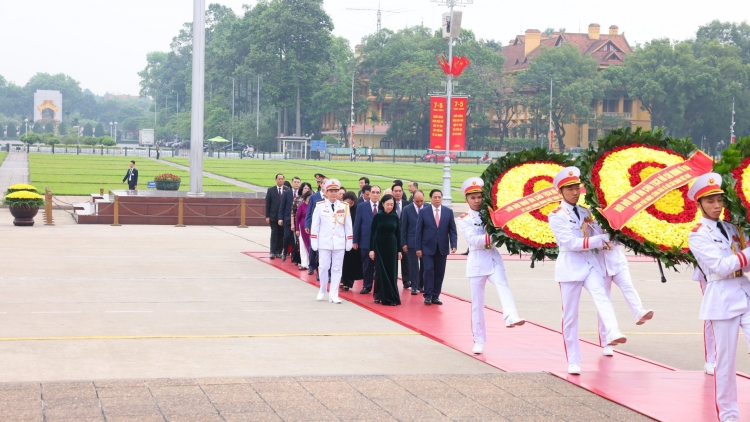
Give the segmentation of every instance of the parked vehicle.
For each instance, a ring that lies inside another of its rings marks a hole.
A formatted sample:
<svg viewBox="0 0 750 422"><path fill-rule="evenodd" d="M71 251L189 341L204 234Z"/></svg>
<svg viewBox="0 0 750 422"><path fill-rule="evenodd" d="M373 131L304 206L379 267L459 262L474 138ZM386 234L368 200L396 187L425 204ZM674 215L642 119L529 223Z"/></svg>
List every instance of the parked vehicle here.
<svg viewBox="0 0 750 422"><path fill-rule="evenodd" d="M444 162L445 156L445 152L428 150L420 159L424 162L428 162L433 163L440 162L440 163ZM449 154L451 163L456 163L456 154L452 152Z"/></svg>

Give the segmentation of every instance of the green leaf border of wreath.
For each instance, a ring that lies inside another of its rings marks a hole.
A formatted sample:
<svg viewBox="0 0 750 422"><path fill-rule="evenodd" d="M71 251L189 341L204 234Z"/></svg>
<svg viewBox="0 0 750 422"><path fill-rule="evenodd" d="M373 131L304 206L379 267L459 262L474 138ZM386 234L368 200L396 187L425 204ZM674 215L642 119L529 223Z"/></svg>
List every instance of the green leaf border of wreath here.
<svg viewBox="0 0 750 422"><path fill-rule="evenodd" d="M743 204L736 191L735 186L737 182L733 177L732 173L746 158L750 157L750 137L746 137L740 139L722 152L722 158L720 162L714 165L714 171L722 175L722 188L725 192L725 208L729 210L731 222L736 225L746 233L750 233L750 224L748 210Z"/></svg>
<svg viewBox="0 0 750 422"><path fill-rule="evenodd" d="M668 251L662 251L660 247L649 241L640 242L611 227L608 221L599 213L600 205L597 198L595 186L591 182L593 168L598 160L606 153L615 148L635 144L649 145L671 150L686 157L697 151L697 147L689 138L683 139L678 139L665 135L662 129L657 128L652 131L646 131L638 128L634 131L630 128L614 130L608 135L597 142L598 146L592 145L581 153L576 163L580 169L582 181L586 189L586 202L592 209L592 213L603 229L607 231L613 239L618 241L635 253L652 257L663 263L666 267L677 271L677 264L682 263L695 264L692 255L676 247Z"/></svg>
<svg viewBox="0 0 750 422"><path fill-rule="evenodd" d="M492 189L498 177L511 168L524 163L539 161L548 161L558 163L565 167L574 165L573 157L568 154L555 153L542 148L535 148L518 152L511 153L499 158L493 163L488 166L481 176L484 182L483 195L483 209L496 209L497 205L492 203ZM497 247L505 246L510 254L518 254L527 253L531 255L532 265L534 261L542 261L546 258L553 260L558 257L558 248L535 248L509 236L500 228L495 227L488 212L483 212L481 215L487 229Z"/></svg>

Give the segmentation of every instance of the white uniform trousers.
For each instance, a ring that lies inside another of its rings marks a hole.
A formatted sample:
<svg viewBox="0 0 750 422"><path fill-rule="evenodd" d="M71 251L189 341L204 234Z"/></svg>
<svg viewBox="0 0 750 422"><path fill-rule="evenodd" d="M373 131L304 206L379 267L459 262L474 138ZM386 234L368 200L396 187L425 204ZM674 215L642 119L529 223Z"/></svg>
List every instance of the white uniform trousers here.
<svg viewBox="0 0 750 422"><path fill-rule="evenodd" d="M304 267L308 267L309 263L309 260L308 251L305 245L301 235L297 237L299 238L298 239L300 251L300 261L301 261L300 265Z"/></svg>
<svg viewBox="0 0 750 422"><path fill-rule="evenodd" d="M715 338L716 350L715 389L716 405L720 422L731 418L740 419L737 398L736 367L736 361L738 337L738 331L741 327L745 333L750 332L750 311L727 320L711 320L712 326Z"/></svg>
<svg viewBox="0 0 750 422"><path fill-rule="evenodd" d="M339 284L341 279L342 273L345 250L335 250L319 249L318 254L318 273L320 277L320 292L325 294L329 283L328 276L328 270L331 269L331 285L329 295L329 299L338 297Z"/></svg>
<svg viewBox="0 0 750 422"><path fill-rule="evenodd" d="M493 262L493 273L489 275L469 278L470 283L472 307L472 328L474 343L486 344L485 300L485 292L486 282L488 281L494 285L501 301L504 318L506 321L510 316L518 318L518 313L514 298L508 284L506 275L503 266L497 262Z"/></svg>
<svg viewBox="0 0 750 422"><path fill-rule="evenodd" d="M635 319L638 313L643 307L642 302L633 284L629 269L626 269L613 276L603 276L605 290L611 303L611 294L612 282L619 287ZM598 317L598 326L600 342L600 346L607 346L606 328L601 317Z"/></svg>
<svg viewBox="0 0 750 422"><path fill-rule="evenodd" d="M563 313L562 318L562 327L565 350L569 364L580 364L581 358L578 327L579 328L578 318L580 299L582 288L586 289L590 294L606 328L607 335L612 335L619 332L613 306L607 296L602 278L598 271L592 269L585 281L559 282L562 298Z"/></svg>
<svg viewBox="0 0 750 422"><path fill-rule="evenodd" d="M716 363L716 349L715 342L714 333L711 320L704 320L704 346L705 362L710 363ZM703 279L699 281L702 292L704 295L707 286L707 282Z"/></svg>

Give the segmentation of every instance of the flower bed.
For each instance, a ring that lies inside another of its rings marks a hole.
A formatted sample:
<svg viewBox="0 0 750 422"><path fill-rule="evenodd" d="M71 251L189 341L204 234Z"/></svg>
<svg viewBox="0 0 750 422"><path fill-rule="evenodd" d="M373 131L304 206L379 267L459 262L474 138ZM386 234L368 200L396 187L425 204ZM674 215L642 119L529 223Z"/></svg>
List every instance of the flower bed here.
<svg viewBox="0 0 750 422"><path fill-rule="evenodd" d="M571 157L568 155L552 153L540 148L505 155L488 167L482 175L485 183L484 192L484 207L494 210L539 191L551 187L556 174L565 167L572 165ZM521 215L511 220L503 227L495 227L488 213L482 213L488 232L499 247L504 245L511 254L530 253L534 262L545 258L556 259L558 252L554 236L548 224L548 214L560 204L555 202L533 211Z"/></svg>
<svg viewBox="0 0 750 422"><path fill-rule="evenodd" d="M168 173L158 175L154 178L157 191L158 190L162 190L175 191L179 190L181 179L180 177L174 174Z"/></svg>
<svg viewBox="0 0 750 422"><path fill-rule="evenodd" d="M635 252L659 259L669 268L681 262L692 263L687 240L690 231L702 217L695 203L687 198L688 185L672 190L651 205L636 213L621 230L614 230L599 211L624 195L646 178L666 167L684 162L697 148L688 140L680 140L665 136L661 131L646 131L625 129L614 131L599 142L598 148L591 147L581 155L582 178L587 189L586 202L593 207L593 214L599 223L616 239Z"/></svg>

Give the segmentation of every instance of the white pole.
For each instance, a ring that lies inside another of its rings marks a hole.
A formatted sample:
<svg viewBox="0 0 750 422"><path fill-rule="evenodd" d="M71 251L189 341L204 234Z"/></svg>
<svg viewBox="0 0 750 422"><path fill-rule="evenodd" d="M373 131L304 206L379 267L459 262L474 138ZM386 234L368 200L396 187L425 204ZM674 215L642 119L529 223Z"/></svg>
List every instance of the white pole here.
<svg viewBox="0 0 750 422"><path fill-rule="evenodd" d="M232 77L233 84L232 99L232 113L231 126L232 124L231 131L231 139L232 151L234 151L234 127L235 105L235 79L236 78Z"/></svg>
<svg viewBox="0 0 750 422"><path fill-rule="evenodd" d="M553 82L553 78L551 78L550 83L550 101L549 124L549 129L550 127L549 134L549 149L553 151L554 141L554 131L552 117L552 96Z"/></svg>
<svg viewBox="0 0 750 422"><path fill-rule="evenodd" d="M734 118L735 112L735 98L733 95L732 115L732 119L730 127L730 143L734 143L734 130L733 128L735 124Z"/></svg>
<svg viewBox="0 0 750 422"><path fill-rule="evenodd" d="M355 72L353 72L352 77L352 86L351 103L351 107L350 130L351 135L350 146L350 156L355 152L353 150L354 146L354 122L355 118L354 109L354 84Z"/></svg>
<svg viewBox="0 0 750 422"><path fill-rule="evenodd" d="M447 82L447 106L446 121L447 125L446 136L446 143L444 163L443 180L442 190L443 196L443 204L446 206L452 206L451 179L450 156L450 149L452 126L451 116L452 100L452 83L453 75L449 74ZM452 68L452 40L453 10L457 0L450 0L449 5L450 9L451 31L449 31L449 53L448 62Z"/></svg>
<svg viewBox="0 0 750 422"><path fill-rule="evenodd" d="M205 0L194 0L193 35L192 101L191 119L190 178L190 185L189 196L201 196L205 195L202 188L203 168L204 109L205 44Z"/></svg>
<svg viewBox="0 0 750 422"><path fill-rule="evenodd" d="M259 113L260 107L259 108L260 92L260 75L258 75L257 87L257 91L256 96L257 94L256 103L256 138L260 137L259 136L259 123L260 117Z"/></svg>

